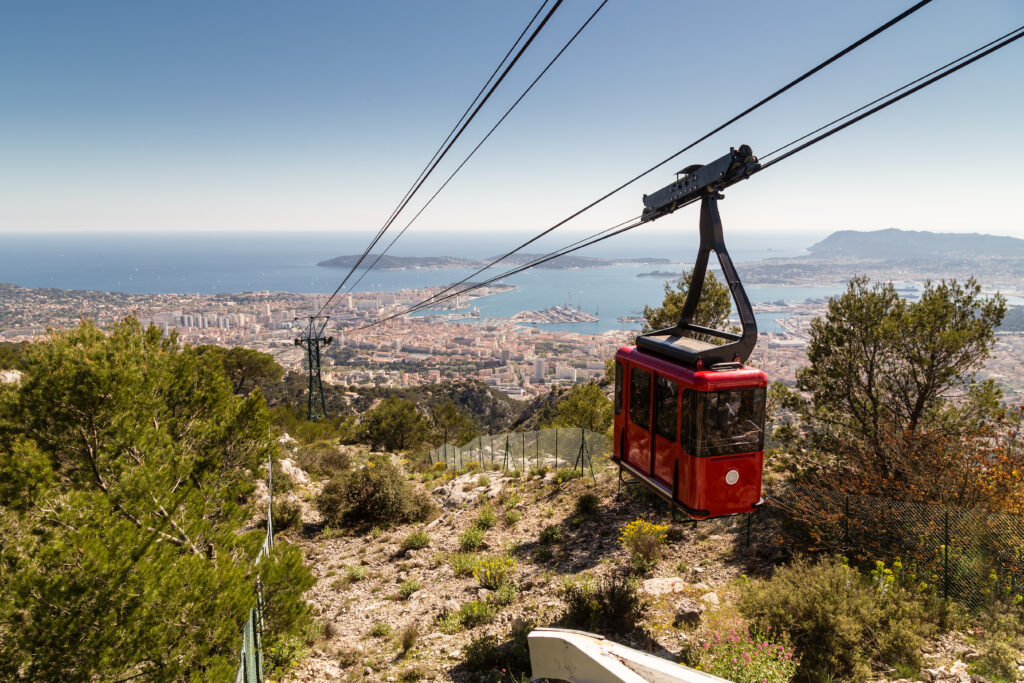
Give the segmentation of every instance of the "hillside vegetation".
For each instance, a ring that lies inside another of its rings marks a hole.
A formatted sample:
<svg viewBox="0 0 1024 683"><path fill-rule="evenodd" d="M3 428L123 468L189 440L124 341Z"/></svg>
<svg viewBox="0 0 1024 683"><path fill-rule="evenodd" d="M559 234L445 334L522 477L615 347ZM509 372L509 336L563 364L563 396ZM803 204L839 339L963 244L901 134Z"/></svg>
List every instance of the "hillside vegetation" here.
<svg viewBox="0 0 1024 683"><path fill-rule="evenodd" d="M548 467L538 456L529 470L486 469L478 462L430 464L427 449L489 432L556 426L610 433L613 413L608 380L556 391L525 406L473 381L402 389L325 386L331 419L305 421L305 378L283 374L272 358L259 352L188 347L130 319L104 332L89 324L4 353L24 374L0 388L0 674L4 680L230 680L237 665L240 626L251 606L258 577L268 597L264 639L266 662L276 680L522 680L530 676L526 636L533 627L553 625L586 630L741 683L889 680L1015 681L1024 677L1024 450L1020 444L1022 413L990 382L974 381L1006 312L1003 298L985 296L975 281L929 283L918 302L902 300L891 286L856 277L811 327L807 367L794 388L771 385L763 506L756 515L690 523L672 518L664 502L627 481L621 487L607 453L595 453L595 471ZM272 462L276 545L269 559L254 568L266 513L266 462ZM645 310L650 325L673 317L686 288L668 288L662 306ZM908 509L932 519L974 520L956 533L899 516ZM730 309L715 296L705 309L708 326L721 326ZM875 500L881 512L865 516L850 508L849 500Z"/></svg>

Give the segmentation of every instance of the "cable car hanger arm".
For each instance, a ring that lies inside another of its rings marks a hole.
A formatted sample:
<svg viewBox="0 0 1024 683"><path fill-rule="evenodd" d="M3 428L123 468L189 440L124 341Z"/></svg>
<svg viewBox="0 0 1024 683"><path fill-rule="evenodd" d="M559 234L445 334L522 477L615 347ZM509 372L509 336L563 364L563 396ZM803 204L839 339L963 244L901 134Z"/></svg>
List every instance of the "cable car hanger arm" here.
<svg viewBox="0 0 1024 683"><path fill-rule="evenodd" d="M700 226L700 245L680 319L675 326L637 336L637 348L700 369L722 363L743 363L750 355L757 341L757 327L752 308L725 245L722 224L717 205L721 190L748 177L760 169L760 164L748 145L742 145L737 149L731 149L730 153L707 165L686 167L672 184L650 195L645 195L643 221L650 221L673 212L682 204L701 199ZM741 324L741 334L693 324L703 287L709 254L712 250L716 252L724 277L737 308ZM699 339L698 334L723 339L726 343L718 345Z"/></svg>
<svg viewBox="0 0 1024 683"><path fill-rule="evenodd" d="M697 199L708 193L716 193L746 178L760 170L760 164L748 145L742 145L738 148L731 148L729 153L706 165L695 164L687 167L677 173L677 181L649 195L643 195L644 208L641 220L645 222L651 221L673 212L679 207Z"/></svg>

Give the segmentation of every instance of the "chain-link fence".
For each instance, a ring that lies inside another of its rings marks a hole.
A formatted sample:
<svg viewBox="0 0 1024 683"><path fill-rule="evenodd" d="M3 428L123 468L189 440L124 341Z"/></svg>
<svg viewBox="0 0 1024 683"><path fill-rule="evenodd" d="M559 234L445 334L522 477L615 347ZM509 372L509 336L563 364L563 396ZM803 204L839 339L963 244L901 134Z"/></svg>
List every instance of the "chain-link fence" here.
<svg viewBox="0 0 1024 683"><path fill-rule="evenodd" d="M265 604L262 588L257 578L255 604L250 610L242 632L242 644L240 654L240 664L235 678L236 683L262 683L264 671L263 656L263 611ZM263 544L254 564L258 565L263 558L269 555L274 545L273 530L273 475L272 458L268 462L268 499L266 532Z"/></svg>
<svg viewBox="0 0 1024 683"><path fill-rule="evenodd" d="M468 463L478 462L483 467L528 471L533 468L558 468L584 466L600 467L606 461L611 449L611 439L606 435L578 428L549 428L533 431L512 432L496 435L482 435L462 445L445 444L429 451L430 464L445 463L449 469L464 469Z"/></svg>
<svg viewBox="0 0 1024 683"><path fill-rule="evenodd" d="M980 608L1002 599L1019 602L1024 591L1024 516L992 513L981 509L924 504L803 486L790 485L777 489L767 500L766 517L778 521L791 541L808 549L839 553L858 563L886 562L890 568L895 560L900 560L902 577L918 590L929 591L972 608Z"/></svg>

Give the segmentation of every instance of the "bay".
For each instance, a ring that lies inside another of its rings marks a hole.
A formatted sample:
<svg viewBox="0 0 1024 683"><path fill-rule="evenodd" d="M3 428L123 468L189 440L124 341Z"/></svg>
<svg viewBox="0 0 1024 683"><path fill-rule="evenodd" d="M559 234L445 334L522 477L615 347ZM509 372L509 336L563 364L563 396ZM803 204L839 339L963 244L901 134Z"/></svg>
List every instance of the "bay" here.
<svg viewBox="0 0 1024 683"><path fill-rule="evenodd" d="M151 294L158 293L209 294L252 291L326 293L333 292L347 270L315 266L318 261L343 254L360 253L368 241L368 233L290 231L274 232L142 233L69 231L56 233L0 232L0 280L31 288L52 288ZM636 327L617 318L639 315L645 305L657 305L663 297L664 278L636 276L653 270L681 272L697 248L684 237L652 232L613 239L578 253L598 257L660 257L677 261L675 265L625 265L567 270L531 269L506 280L518 288L475 301L483 317L507 317L524 310L538 310L569 302L599 316L600 322L544 325L539 327L591 333ZM391 253L407 256L447 255L486 259L508 250L526 238L526 233L500 232L473 234L440 231L406 236ZM473 274L471 269L370 271L357 286L356 291L386 291L448 284ZM731 254L738 263L762 258L798 255L818 237L804 234L764 235L739 233ZM830 287L748 287L751 302L794 301L831 296L838 290ZM578 238L570 233L531 247L530 251L545 252ZM785 314L773 313L757 316L761 331L781 331L774 320Z"/></svg>

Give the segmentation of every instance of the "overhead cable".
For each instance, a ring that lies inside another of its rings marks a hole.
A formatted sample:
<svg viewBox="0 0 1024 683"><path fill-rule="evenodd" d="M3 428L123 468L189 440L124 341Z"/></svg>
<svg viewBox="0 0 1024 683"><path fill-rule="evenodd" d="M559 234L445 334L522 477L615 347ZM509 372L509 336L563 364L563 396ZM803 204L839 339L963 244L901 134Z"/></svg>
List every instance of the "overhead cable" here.
<svg viewBox="0 0 1024 683"><path fill-rule="evenodd" d="M1021 26L978 48L949 62L944 65L905 84L868 103L841 116L798 138L759 157L763 161L801 141L826 129L894 95L939 72L962 61L1012 35L1024 28Z"/></svg>
<svg viewBox="0 0 1024 683"><path fill-rule="evenodd" d="M967 59L967 55L951 63L961 62L953 66L886 101L838 125L792 149L762 166L758 173L778 163L873 114L946 77L1023 37L1024 37L1024 26L1010 33L990 47L981 52L972 51L973 56ZM782 148L789 147L797 141L793 141ZM797 140L808 137L804 136ZM863 108L854 111L861 111Z"/></svg>
<svg viewBox="0 0 1024 683"><path fill-rule="evenodd" d="M404 208L453 146L497 88L529 47L560 6L564 0L555 0L553 5L520 48L511 61L507 64L498 78L492 83L487 92L478 102L469 116L465 118L455 135L450 138L442 151L429 166L428 170L420 178L382 227L377 233L338 286L317 313L317 317L324 311Z"/></svg>
<svg viewBox="0 0 1024 683"><path fill-rule="evenodd" d="M444 294L476 277L480 274L586 212L694 147L782 94L909 16L931 2L933 0L922 0L906 10L852 43L725 122L700 137L668 157L640 173L563 219L459 281L442 290L438 295Z"/></svg>
<svg viewBox="0 0 1024 683"><path fill-rule="evenodd" d="M488 78L449 132L395 208L387 220L390 221L394 219L402 205L412 193L417 184L421 180L468 115L503 66L507 61L542 11L549 0L543 0L540 6Z"/></svg>
<svg viewBox="0 0 1024 683"><path fill-rule="evenodd" d="M888 99L884 96L833 121L843 121L859 111L864 113L828 130L762 166L756 173L759 173L846 128L884 109L918 91L1003 48L1024 37L1024 25L989 43L966 54L942 67L914 80L891 92L899 94ZM638 219L630 219L533 260L527 263L481 282L475 282L456 292L445 294L452 286L404 310L358 328L353 331L366 329L464 294L515 274L635 229L645 223ZM785 149L821 130L824 126L791 142L778 149ZM696 197L681 204L681 208L697 201ZM885 101L864 112L865 108L884 99Z"/></svg>
<svg viewBox="0 0 1024 683"><path fill-rule="evenodd" d="M440 193L459 172L540 80L603 8L609 0L603 0L600 4L575 33L570 38L525 90L513 103L502 116L419 210L364 271L347 289L346 293L351 292L374 267L419 217Z"/></svg>

